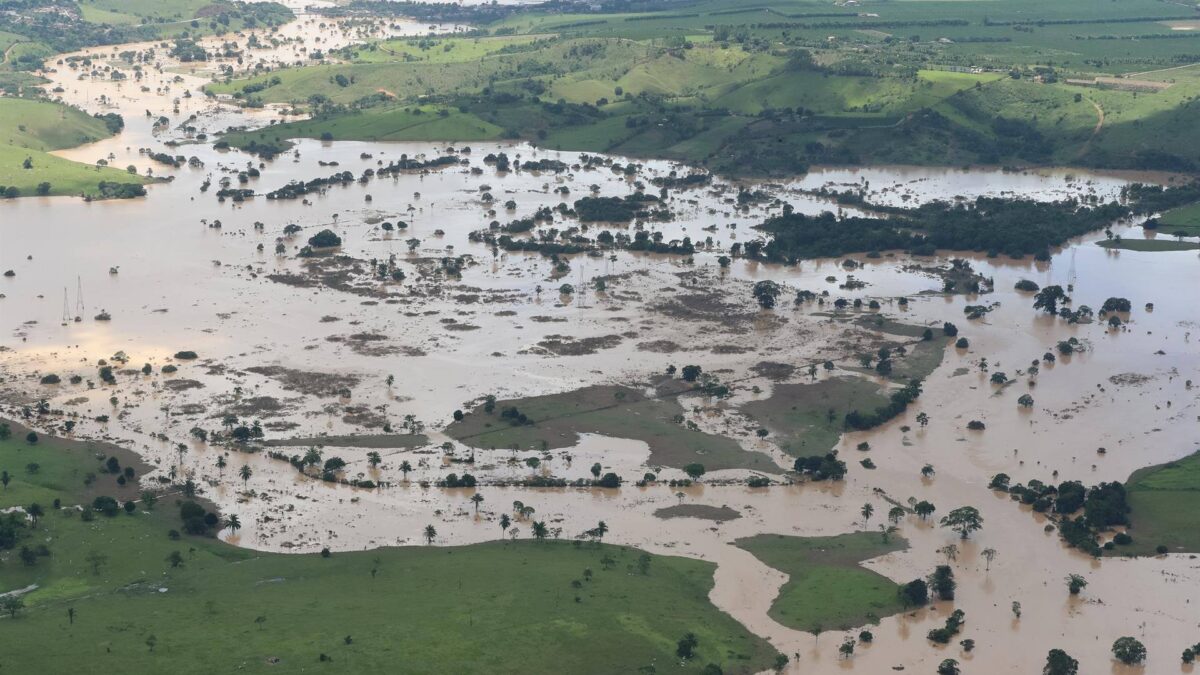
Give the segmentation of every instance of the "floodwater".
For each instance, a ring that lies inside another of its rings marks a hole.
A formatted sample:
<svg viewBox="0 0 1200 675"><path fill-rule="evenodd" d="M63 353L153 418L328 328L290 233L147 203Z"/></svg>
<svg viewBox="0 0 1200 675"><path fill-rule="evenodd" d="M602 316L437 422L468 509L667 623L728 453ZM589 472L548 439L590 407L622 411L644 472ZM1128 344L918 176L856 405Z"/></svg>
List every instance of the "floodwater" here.
<svg viewBox="0 0 1200 675"><path fill-rule="evenodd" d="M1017 482L1076 479L1089 483L1124 479L1134 470L1197 451L1200 406L1188 380L1200 380L1195 288L1200 287L1200 260L1194 252L1144 253L1100 249L1095 234L1077 240L1044 263L967 256L979 273L995 278L995 293L980 297L940 295L940 279L905 269L911 259L883 256L851 272L866 288L839 291L849 272L835 259L786 267L739 261L722 273L715 260L731 243L756 238L751 226L778 209L770 200L738 209L736 183L671 193L674 221L646 225L665 239L714 240L688 260L620 251L611 257L572 256L564 273L541 255L494 253L468 234L586 194L628 195L634 182L689 168L668 162L635 160L644 168L631 179L607 169L499 174L482 160L488 153L580 163L580 153L546 151L523 144L297 142L295 151L266 163L240 152L213 150L212 134L234 125L260 126L280 117L280 110L243 111L198 93L217 66L296 63L315 45L324 50L371 36L424 33L429 27L400 23L346 26L306 16L278 32L287 39L238 63L173 64L147 69L141 82L84 76L61 65L53 77L65 100L91 111L120 111L128 126L118 137L58 154L171 177L140 200L89 203L73 198L28 198L0 204L0 268L16 274L0 280L0 403L9 415L40 397L80 418L77 436L123 442L164 473L193 476L205 495L245 524L231 542L264 550L358 549L420 542L424 525L435 524L441 544L462 544L501 537L497 518L519 499L565 538L607 521L611 541L717 563L713 602L794 658L792 672L931 672L943 658L958 658L970 673L1036 673L1050 648L1062 648L1080 660L1083 672L1117 672L1107 648L1120 635L1135 635L1150 649L1148 672L1173 672L1179 651L1197 640L1200 562L1187 555L1094 561L1065 548L1040 517L985 488L992 474L1006 472ZM920 325L954 321L972 346L948 353L908 413L872 432L845 435L838 446L852 469L844 483L745 487L746 471L715 472L692 488L526 489L488 484L540 473L571 479L586 477L594 461L632 481L649 469L646 443L589 434L530 469L508 450L476 449L474 465L452 464L472 452L441 434L452 413L490 394L503 398L563 392L596 383L636 384L672 365L695 363L737 385L730 402L684 397L686 418L788 465L789 460L736 409L739 403L770 395L773 383L749 370L762 360L800 364L852 358L854 342L873 337L808 306L761 313L753 305L749 285L762 278L843 298L879 299L883 314ZM830 535L861 529L859 507L870 501L882 520L884 497L933 501L940 514L968 503L981 509L986 526L969 541L911 517L900 526L911 547L866 564L900 583L926 574L944 559L937 549L959 543L957 601L885 619L851 660L837 658L838 632L817 638L776 624L766 612L784 578L729 542L753 534ZM1061 170L1022 173L884 167L816 170L796 181L752 186L812 214L838 207L809 194L818 188L866 188L870 200L897 204L982 195L1113 198L1130 177ZM223 412L263 421L269 438L374 432L412 416L431 438L424 448L384 450L381 468L369 468L365 449L327 448L349 462L345 475L392 482L390 489L366 490L304 478L285 462L198 443L190 428L220 429ZM262 165L247 185L262 194L296 180L367 170L406 155L439 157L451 146L467 165L334 187L304 200L218 202L219 180ZM1073 285L1075 302L1098 308L1109 296L1128 297L1135 309L1123 330L1039 316L1012 284L1020 279ZM365 261L318 284L295 253L308 237L326 226L343 236L343 253L360 261L394 259L407 278L402 283L372 281ZM735 507L743 518L719 524L696 519L658 520L653 511L679 502ZM974 652L932 645L923 636L955 608L963 609ZM1070 336L1086 342L1087 351L1042 368L1032 388L1018 371ZM725 311L682 318L663 313L661 303L688 293L716 298ZM420 486L464 469L480 477L484 499L476 516L467 491ZM125 352L130 370L151 363L154 376L121 372L115 386L98 383L97 361ZM266 366L327 375L309 391L247 369ZM592 352L557 356L541 343L606 338ZM202 166L174 168L154 163L140 148L197 158ZM437 269L447 256L470 256L459 280ZM1063 578L1074 571L1090 581L1082 596L1068 596ZM963 318L964 304L999 304L979 321ZM856 444L866 440L876 471L860 469ZM999 369L1017 381L1001 389L987 381ZM1141 228L1118 224L1115 233L1139 238ZM1028 391L1037 404L1021 411L1015 400ZM403 220L408 229L388 234L379 225ZM61 385L37 384L46 372L62 376ZM179 350L197 351L198 361L174 361ZM235 477L243 463L255 469L248 482ZM979 551L999 552L987 572ZM406 482L398 467L404 459L415 467ZM151 126L159 114L171 118L169 129ZM965 429L975 419L987 422L985 432ZM288 223L304 228L293 238L282 233ZM564 297L557 289L566 282L580 290ZM913 420L921 411L932 419L924 429ZM603 275L607 291L589 289Z"/></svg>

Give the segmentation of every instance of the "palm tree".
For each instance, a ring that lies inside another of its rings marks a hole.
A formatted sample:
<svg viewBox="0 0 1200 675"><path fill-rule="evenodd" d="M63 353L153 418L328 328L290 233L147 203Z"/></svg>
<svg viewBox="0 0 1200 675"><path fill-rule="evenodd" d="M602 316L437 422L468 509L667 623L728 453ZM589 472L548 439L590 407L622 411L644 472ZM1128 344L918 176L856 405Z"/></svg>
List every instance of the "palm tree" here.
<svg viewBox="0 0 1200 675"><path fill-rule="evenodd" d="M475 493L469 500L473 502L475 513L478 514L479 504L484 501L484 497L480 493Z"/></svg>
<svg viewBox="0 0 1200 675"><path fill-rule="evenodd" d="M369 465L373 468L377 468L382 460L380 453L375 451L371 451L373 452L369 452L367 456Z"/></svg>
<svg viewBox="0 0 1200 675"><path fill-rule="evenodd" d="M541 540L545 539L548 533L547 527L543 521L535 521L532 525L532 532L535 538Z"/></svg>
<svg viewBox="0 0 1200 675"><path fill-rule="evenodd" d="M889 543L891 534L892 535L900 530L895 526L891 525L886 526L880 523L879 527L881 535L882 541L885 544Z"/></svg>
<svg viewBox="0 0 1200 675"><path fill-rule="evenodd" d="M500 525L502 529L502 536L506 533L508 529L511 524L511 521L508 514L502 514L499 520Z"/></svg>
<svg viewBox="0 0 1200 675"><path fill-rule="evenodd" d="M437 532L433 525L429 524L424 529L424 535L427 541L427 544L431 545L434 539L437 535Z"/></svg>
<svg viewBox="0 0 1200 675"><path fill-rule="evenodd" d="M239 474L242 479L246 484L250 478L253 474L253 470L247 465L243 465L243 466L240 470Z"/></svg>
<svg viewBox="0 0 1200 675"><path fill-rule="evenodd" d="M400 469L402 473L405 480L407 480L407 474L413 469L410 463L405 459L400 465Z"/></svg>
<svg viewBox="0 0 1200 675"><path fill-rule="evenodd" d="M223 455L218 457L216 464L220 474L223 475L223 470L227 465L227 461Z"/></svg>
<svg viewBox="0 0 1200 675"><path fill-rule="evenodd" d="M597 539L601 541L606 533L610 530L604 521L600 521L595 529L597 535Z"/></svg>
<svg viewBox="0 0 1200 675"><path fill-rule="evenodd" d="M226 527L235 533L241 528L240 520L236 514L231 514L226 521Z"/></svg>
<svg viewBox="0 0 1200 675"><path fill-rule="evenodd" d="M874 511L873 506L869 503L865 503L862 507L860 512L863 518L864 527L872 516Z"/></svg>
<svg viewBox="0 0 1200 675"><path fill-rule="evenodd" d="M986 548L980 552L983 558L984 557L986 561L985 572L990 570L990 564L993 560L996 555L997 555L997 551L993 548Z"/></svg>
<svg viewBox="0 0 1200 675"><path fill-rule="evenodd" d="M306 453L303 459L303 463L306 465L315 465L320 463L322 458L322 454L320 450L315 447L311 447Z"/></svg>

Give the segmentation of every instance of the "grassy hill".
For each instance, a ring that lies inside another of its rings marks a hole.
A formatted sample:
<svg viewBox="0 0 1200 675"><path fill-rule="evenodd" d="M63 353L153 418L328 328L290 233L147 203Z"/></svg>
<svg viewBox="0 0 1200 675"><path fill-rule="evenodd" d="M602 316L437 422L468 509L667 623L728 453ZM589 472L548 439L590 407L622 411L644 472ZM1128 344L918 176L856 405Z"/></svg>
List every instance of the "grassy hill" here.
<svg viewBox="0 0 1200 675"><path fill-rule="evenodd" d="M501 128L503 136L525 138L552 148L617 152L690 161L733 174L784 174L802 172L811 164L885 163L1046 165L1065 164L1127 169L1200 170L1200 53L1193 49L1200 32L1176 30L1194 19L1192 9L1149 0L1116 3L1070 0L1050 6L1030 0L939 2L916 0L901 3L867 0L852 8L802 1L770 0L750 6L730 0L638 4L639 11L549 12L536 7L437 8L355 0L323 11L335 15L415 13L430 20L478 21L479 33L471 37L393 39L337 51L325 63L211 84L208 90L253 101L311 105L325 119L363 108L437 104ZM321 126L280 130L304 135ZM356 137L352 125L341 128L342 137ZM378 130L363 130L361 137L378 137Z"/></svg>
<svg viewBox="0 0 1200 675"><path fill-rule="evenodd" d="M112 133L103 121L74 108L46 101L0 97L0 186L17 189L19 197L37 194L101 196L98 184L102 181L140 185L148 182L145 178L119 169L87 165L51 155L49 151L72 147L109 137ZM49 183L48 191L41 192L38 186Z"/></svg>
<svg viewBox="0 0 1200 675"><path fill-rule="evenodd" d="M133 481L118 487L114 474L101 468L110 453L137 475L144 469L129 452L46 438L29 445L20 429L15 438L0 441L0 466L12 479L0 493L0 510L39 504L45 513L34 526L17 513L16 542L0 547L0 592L36 587L21 596L24 606L0 622L5 647L0 666L14 672L87 672L106 667L124 673L302 672L317 668L330 673L390 673L402 662L407 672L511 673L526 672L631 673L647 665L693 673L714 662L727 673L754 673L771 667L776 651L708 602L714 565L684 558L649 556L644 567L637 549L575 542L526 540L454 547L410 547L335 554L269 554L237 548L210 537L167 534L180 526L177 488L149 504ZM94 513L90 505L98 495L138 502L110 516ZM690 631L699 638L697 656L679 668L676 641ZM32 564L24 564L18 554L23 547L33 552ZM178 552L177 567L167 559Z"/></svg>
<svg viewBox="0 0 1200 675"><path fill-rule="evenodd" d="M1137 554L1153 554L1159 546L1165 546L1169 552L1200 552L1200 454L1194 454L1181 460L1136 471L1127 482L1128 502L1131 508L1129 533L1134 540L1128 551Z"/></svg>

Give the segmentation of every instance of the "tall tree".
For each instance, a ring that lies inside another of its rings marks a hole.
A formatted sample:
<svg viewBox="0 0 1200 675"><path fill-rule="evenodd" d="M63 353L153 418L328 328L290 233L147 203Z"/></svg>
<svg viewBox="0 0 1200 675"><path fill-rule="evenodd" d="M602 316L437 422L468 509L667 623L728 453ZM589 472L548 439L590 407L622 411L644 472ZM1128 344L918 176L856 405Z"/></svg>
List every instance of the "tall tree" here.
<svg viewBox="0 0 1200 675"><path fill-rule="evenodd" d="M972 533L981 529L983 525L983 519L976 507L964 506L951 510L940 522L943 527L947 527L958 533L962 539L967 539Z"/></svg>

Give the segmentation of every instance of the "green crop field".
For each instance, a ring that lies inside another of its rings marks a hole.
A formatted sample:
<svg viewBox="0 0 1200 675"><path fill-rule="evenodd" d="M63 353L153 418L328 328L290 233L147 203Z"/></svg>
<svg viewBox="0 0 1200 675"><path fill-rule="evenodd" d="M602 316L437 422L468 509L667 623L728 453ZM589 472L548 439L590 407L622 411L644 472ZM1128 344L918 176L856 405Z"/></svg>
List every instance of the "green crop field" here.
<svg viewBox="0 0 1200 675"><path fill-rule="evenodd" d="M730 674L764 671L774 662L775 650L708 602L714 564L674 557L650 556L643 566L638 550L606 545L527 540L460 547L412 547L348 553L291 555L254 552L204 537L169 538L168 531L179 527L178 495L163 495L152 504L140 500L132 512L86 519L76 506L104 494L122 501L139 499L133 482L121 488L100 466L106 449L44 438L31 446L22 434L0 442L0 466L11 479L0 493L0 510L39 504L45 513L33 526L17 513L17 544L0 549L0 592L30 588L14 617L0 621L6 647L0 663L11 672L88 672L102 668L124 673L300 672L389 673L402 664L408 672L512 673L525 672L630 673L647 666L695 673L711 662ZM689 631L698 637L697 655L679 668L675 643ZM44 546L48 549L28 566L19 559L17 548ZM166 560L174 552L181 554L178 567Z"/></svg>

